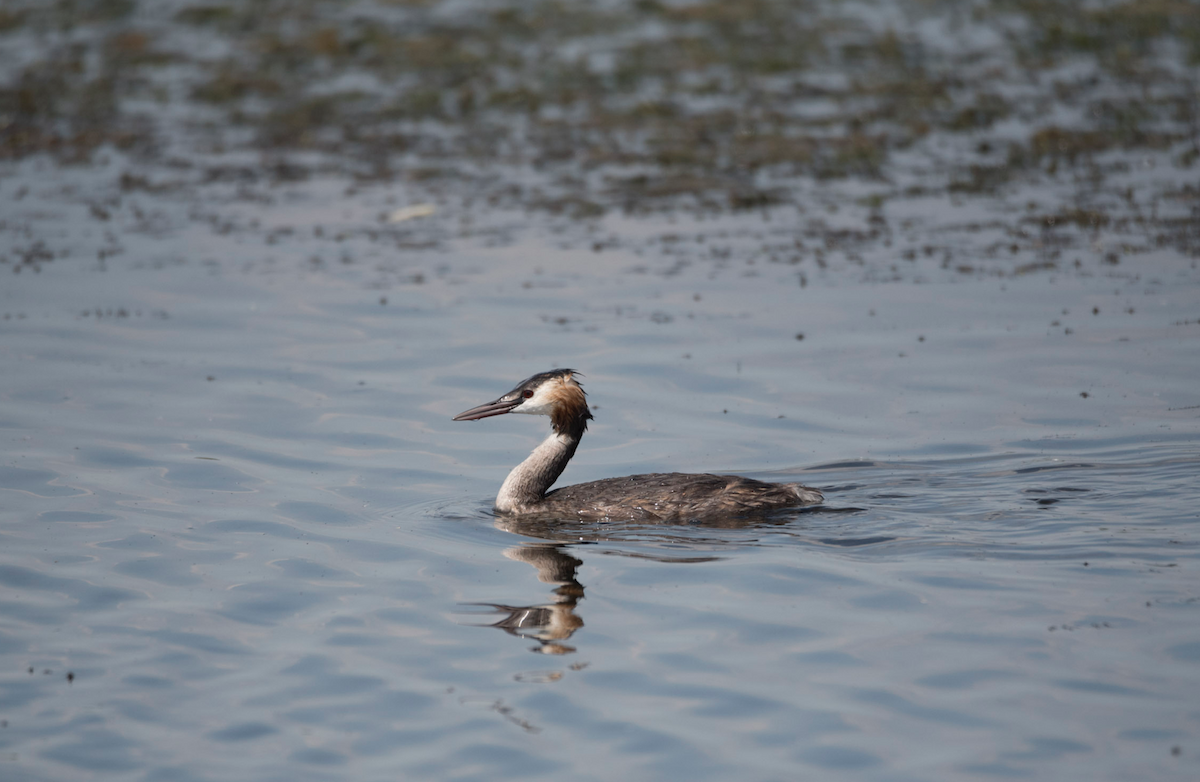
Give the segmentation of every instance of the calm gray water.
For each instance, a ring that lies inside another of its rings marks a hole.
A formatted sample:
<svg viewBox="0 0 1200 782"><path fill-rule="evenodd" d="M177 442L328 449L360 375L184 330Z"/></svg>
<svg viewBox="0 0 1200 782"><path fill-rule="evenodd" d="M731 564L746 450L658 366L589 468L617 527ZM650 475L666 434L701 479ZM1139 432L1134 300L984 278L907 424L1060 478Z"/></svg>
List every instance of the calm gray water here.
<svg viewBox="0 0 1200 782"><path fill-rule="evenodd" d="M706 3L509 4L356 2L192 6L184 2L21 3L0 11L0 710L0 780L721 780L1200 779L1200 228L1196 172L1195 14L1187 4L1076 4ZM727 471L821 487L826 505L766 518L650 526L527 522L494 517L490 504L507 471L544 437L548 421L518 416L455 424L450 417L554 366L580 370L596 416L564 483L651 471Z"/></svg>
<svg viewBox="0 0 1200 782"><path fill-rule="evenodd" d="M1198 471L1196 277L1191 263L1164 252L1135 279L1100 274L868 283L830 272L800 285L788 267L676 262L638 242L597 252L547 235L494 247L469 236L361 262L372 241L342 239L355 261L314 264L285 245L183 230L128 238L125 252L104 262L66 259L4 278L0 311L3 540L0 569L0 736L4 779L198 779L793 778L804 775L896 779L1028 776L1059 779L1191 778L1200 764L1200 580L1196 578ZM523 526L493 518L489 503L508 468L544 435L544 420L511 417L464 425L449 416L504 391L527 374L563 364L583 370L597 418L566 481L650 470L733 470L822 486L825 508L724 527ZM95 231L64 205L64 246ZM315 191L291 216L336 210ZM768 230L750 217L696 231Z"/></svg>

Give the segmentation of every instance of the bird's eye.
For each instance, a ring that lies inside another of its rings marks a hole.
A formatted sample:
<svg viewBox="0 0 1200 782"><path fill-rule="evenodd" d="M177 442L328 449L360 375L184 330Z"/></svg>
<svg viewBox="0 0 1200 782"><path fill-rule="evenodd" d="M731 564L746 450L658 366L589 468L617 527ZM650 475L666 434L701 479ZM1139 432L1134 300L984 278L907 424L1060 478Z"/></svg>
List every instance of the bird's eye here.
<svg viewBox="0 0 1200 782"><path fill-rule="evenodd" d="M522 396L526 399L532 398L534 395L534 391L527 389L522 392Z"/></svg>

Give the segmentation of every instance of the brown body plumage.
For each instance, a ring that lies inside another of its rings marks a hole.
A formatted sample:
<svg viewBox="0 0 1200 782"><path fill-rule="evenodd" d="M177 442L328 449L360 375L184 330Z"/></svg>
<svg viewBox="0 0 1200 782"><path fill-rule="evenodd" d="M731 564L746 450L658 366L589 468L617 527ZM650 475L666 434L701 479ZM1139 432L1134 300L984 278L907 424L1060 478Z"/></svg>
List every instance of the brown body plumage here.
<svg viewBox="0 0 1200 782"><path fill-rule="evenodd" d="M553 433L508 475L496 499L496 511L522 515L533 514L592 520L668 520L751 514L779 508L815 504L824 500L820 491L794 483L782 484L729 475L666 473L643 474L573 485L547 492L573 456L592 416L573 370L563 369L534 375L497 400L460 413L454 420L476 420L509 412L550 415Z"/></svg>

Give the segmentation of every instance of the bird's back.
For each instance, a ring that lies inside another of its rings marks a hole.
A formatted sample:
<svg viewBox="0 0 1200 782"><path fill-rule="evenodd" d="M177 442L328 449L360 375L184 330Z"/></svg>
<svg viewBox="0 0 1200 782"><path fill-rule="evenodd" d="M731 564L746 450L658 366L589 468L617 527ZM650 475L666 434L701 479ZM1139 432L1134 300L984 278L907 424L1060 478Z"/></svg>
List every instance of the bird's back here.
<svg viewBox="0 0 1200 782"><path fill-rule="evenodd" d="M626 520L659 520L752 514L771 510L820 503L824 497L819 491L797 484L772 483L739 476L707 474L652 473L615 478L568 486L549 492L540 503L522 510L567 518Z"/></svg>

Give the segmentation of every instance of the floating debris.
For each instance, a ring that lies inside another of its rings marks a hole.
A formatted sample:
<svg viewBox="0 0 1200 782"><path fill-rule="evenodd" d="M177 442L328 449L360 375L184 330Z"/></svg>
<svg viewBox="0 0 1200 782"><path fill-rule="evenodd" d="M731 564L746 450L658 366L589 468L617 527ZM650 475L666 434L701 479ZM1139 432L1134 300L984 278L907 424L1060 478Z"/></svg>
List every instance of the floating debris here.
<svg viewBox="0 0 1200 782"><path fill-rule="evenodd" d="M430 216L436 213L436 208L433 204L421 203L397 209L390 213L387 218L387 222L392 223L398 223Z"/></svg>

